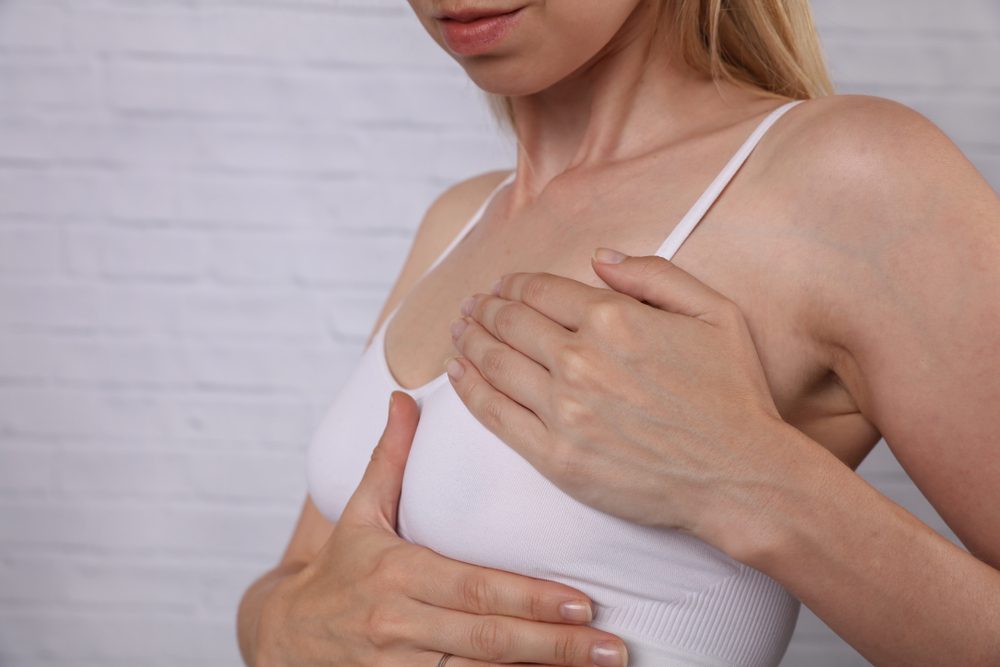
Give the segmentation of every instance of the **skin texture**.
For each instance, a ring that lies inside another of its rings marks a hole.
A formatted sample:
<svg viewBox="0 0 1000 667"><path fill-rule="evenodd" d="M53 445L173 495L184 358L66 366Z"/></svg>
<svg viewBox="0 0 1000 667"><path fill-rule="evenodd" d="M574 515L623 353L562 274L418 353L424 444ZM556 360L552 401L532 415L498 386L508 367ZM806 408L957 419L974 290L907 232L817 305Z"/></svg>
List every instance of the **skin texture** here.
<svg viewBox="0 0 1000 667"><path fill-rule="evenodd" d="M711 523L715 513L729 509L722 497L761 499L756 489L770 478L771 462L782 455L783 442L773 437L773 452L754 445L780 420L743 316L735 304L666 260L648 256L617 265L598 265L601 274L620 291L598 288L547 273L508 274L496 287L497 294L472 297L461 305L468 316L456 320L451 333L457 347L472 366L460 362L448 371L460 396L479 419L560 488L583 503L637 523L680 529L703 537L702 524Z"/></svg>
<svg viewBox="0 0 1000 667"><path fill-rule="evenodd" d="M372 462L339 521L332 523L321 514L308 496L281 562L250 585L239 606L237 635L245 664L272 667L311 665L395 665L436 664L442 652L452 652L449 667L475 667L498 664L579 665L616 665L616 650L627 658L627 647L614 635L582 625L593 618L586 595L563 584L461 563L400 539L395 532L396 511L406 456L419 415L415 401L404 393L395 391L384 434L372 453ZM386 314L439 253L453 233L453 221L467 217L496 178L494 173L460 182L441 195L427 211L390 298L373 329L373 335Z"/></svg>
<svg viewBox="0 0 1000 667"><path fill-rule="evenodd" d="M862 96L837 96L805 102L781 117L672 260L672 280L652 268L633 275L591 263L594 247L609 246L646 262L651 252L758 122L783 101L699 77L671 58L668 41L646 69L642 3L631 0L551 0L529 4L519 29L490 55L456 59L480 88L515 97L518 120L517 179L496 197L478 225L423 281L416 279L505 173L485 174L456 185L431 206L380 318L406 297L386 332L387 363L402 386L415 387L440 374L447 358L461 352L465 372L455 389L482 423L498 432L518 421L497 418L502 385L474 351L447 333L463 297L483 293L503 274L548 274L634 301L627 310L589 313L587 297L564 303L605 328L577 340L581 370L615 370L597 351L632 359L631 375L614 378L615 396L597 381L577 386L578 404L650 405L650 391L683 399L684 411L632 410L629 418L642 420L601 459L573 418L561 432L561 464L548 468L554 480L570 465L569 484L588 475L619 504L608 507L637 521L686 529L779 581L868 659L878 665L999 664L1000 537L993 508L1000 504L996 398L1000 393L1000 261L1000 201L958 149L924 117L892 101ZM307 590L289 583L322 553L335 528L307 501L283 561L248 590L240 618L241 646L255 646L260 611L277 626L289 597L272 591ZM852 471L880 437L974 556L954 547L864 482ZM620 475L634 475L635 461L619 452L639 452L668 478L687 473L695 481L668 497L650 476L631 498L594 471L615 464ZM686 317L707 325L708 338L693 334L669 354L658 345L660 323ZM683 293L724 317L711 324L639 299L646 289L668 304ZM504 341L484 297L466 331L479 331L478 350ZM416 16L443 47L433 14L444 2L411 0ZM702 503L706 481L729 492ZM720 464L737 447L748 456L737 466ZM728 375L705 349L734 364ZM595 417L585 427L600 435L603 422ZM530 303L512 291L495 298ZM321 653L297 664L327 664ZM526 363L532 354L506 345ZM528 325L511 317L510 330ZM518 437L499 433L514 448Z"/></svg>
<svg viewBox="0 0 1000 667"><path fill-rule="evenodd" d="M318 555L295 576L284 580L272 590L269 603L259 621L259 632L269 640L256 648L254 658L258 664L275 665L327 664L342 665L391 665L432 664L443 650L459 656L481 656L485 661L455 660L468 665L489 662L578 665L592 665L589 642L577 641L583 636L614 641L614 636L594 630L574 628L565 624L558 607L565 600L580 600L569 587L444 559L429 549L400 540L395 533L398 502L406 460L419 414L416 403L403 392L393 392L386 426L362 480ZM487 590L504 591L503 595L488 594ZM517 637L516 643L503 639ZM435 649L422 648L424 642Z"/></svg>

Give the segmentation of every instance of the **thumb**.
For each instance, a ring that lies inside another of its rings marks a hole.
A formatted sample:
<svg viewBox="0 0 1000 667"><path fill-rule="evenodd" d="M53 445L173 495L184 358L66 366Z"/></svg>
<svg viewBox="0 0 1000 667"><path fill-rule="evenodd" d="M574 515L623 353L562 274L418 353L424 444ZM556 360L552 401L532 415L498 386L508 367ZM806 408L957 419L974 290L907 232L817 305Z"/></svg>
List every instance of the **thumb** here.
<svg viewBox="0 0 1000 667"><path fill-rule="evenodd" d="M370 461L358 486L345 507L342 513L362 522L380 526L395 532L398 507L403 475L419 416L419 409L414 399L405 392L393 391L390 396L387 422L381 437L372 452Z"/></svg>
<svg viewBox="0 0 1000 667"><path fill-rule="evenodd" d="M633 297L663 310L698 318L713 322L712 314L730 305L728 299L670 261L657 255L641 256L631 256L606 248L597 248L591 260L595 273L614 290Z"/></svg>

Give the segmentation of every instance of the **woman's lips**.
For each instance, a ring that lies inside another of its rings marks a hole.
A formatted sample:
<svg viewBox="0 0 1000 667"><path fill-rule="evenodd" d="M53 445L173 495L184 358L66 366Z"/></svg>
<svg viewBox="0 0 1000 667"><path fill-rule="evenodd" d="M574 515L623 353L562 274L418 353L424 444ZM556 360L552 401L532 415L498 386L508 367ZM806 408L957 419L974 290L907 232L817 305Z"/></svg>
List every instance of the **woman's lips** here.
<svg viewBox="0 0 1000 667"><path fill-rule="evenodd" d="M481 18L466 22L445 18L438 19L442 25L444 38L449 48L456 54L467 56L482 54L501 42L516 24L519 20L523 7L511 12Z"/></svg>

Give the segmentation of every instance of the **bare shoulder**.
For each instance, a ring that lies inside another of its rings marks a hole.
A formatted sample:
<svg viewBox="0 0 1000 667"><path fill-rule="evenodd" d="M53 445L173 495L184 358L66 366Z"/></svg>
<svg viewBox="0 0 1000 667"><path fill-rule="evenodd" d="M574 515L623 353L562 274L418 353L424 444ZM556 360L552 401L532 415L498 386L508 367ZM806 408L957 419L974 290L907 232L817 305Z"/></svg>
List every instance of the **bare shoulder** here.
<svg viewBox="0 0 1000 667"><path fill-rule="evenodd" d="M914 109L893 100L868 95L836 95L808 101L791 110L783 120L784 126L768 149L787 186L799 189L805 188L822 203L836 202L838 213L853 213L858 225L866 226L873 215L879 218L881 228L893 233L893 226L905 225L915 220L922 225L941 223L941 219L922 215L928 204L949 205L964 199L984 207L996 204L996 194L975 167L948 136L930 120ZM827 222L820 216L815 218L820 223Z"/></svg>
<svg viewBox="0 0 1000 667"><path fill-rule="evenodd" d="M429 246L430 253L435 257L443 249L496 186L510 174L510 170L496 170L479 174L460 181L447 188L432 202L419 227L414 242Z"/></svg>
<svg viewBox="0 0 1000 667"><path fill-rule="evenodd" d="M424 272L460 230L464 223L473 215L480 204L497 185L510 174L510 170L495 170L475 175L455 183L447 188L432 201L418 226L406 258L373 328L372 335L391 310L403 299Z"/></svg>
<svg viewBox="0 0 1000 667"><path fill-rule="evenodd" d="M786 113L761 145L764 177L774 201L786 215L788 231L801 241L798 258L790 258L808 290L798 290L803 297L801 319L814 337L840 351L855 346L872 333L860 313L881 311L887 298L911 299L910 290L935 291L927 282L933 278L939 285L971 278L966 273L983 262L983 249L996 246L1000 232L1000 199L971 162L942 130L915 109L889 99L863 95L837 95L807 101Z"/></svg>
<svg viewBox="0 0 1000 667"><path fill-rule="evenodd" d="M787 113L783 122L786 127L779 133L782 146L788 148L813 146L842 153L851 153L860 148L886 150L904 150L912 147L914 139L921 143L927 141L950 141L931 121L913 108L891 99L868 95L833 95L807 100ZM800 158L818 154L817 150L795 152ZM899 139L909 139L900 144Z"/></svg>
<svg viewBox="0 0 1000 667"><path fill-rule="evenodd" d="M984 260L984 248L995 248L1000 232L1000 199L976 168L942 130L916 110L889 99L862 95L842 95L810 100L790 111L782 121L786 121L767 148L768 180L786 203L797 232L812 244L811 271L827 279L818 294L860 305L877 303L889 294L872 289L877 281L892 281L898 297L908 290L929 290L925 261L935 266L934 276L937 281L958 281ZM863 324L852 320L832 320L828 317L813 321L825 336L847 336L846 327Z"/></svg>
<svg viewBox="0 0 1000 667"><path fill-rule="evenodd" d="M1000 538L988 508L1000 503L1000 468L993 464L1000 447L1000 413L995 408L1000 385L1000 198L947 135L919 112L890 100L866 96L837 96L807 102L791 110L769 148L768 179L787 206L787 238L795 239L798 320L814 341L830 351L831 366L867 419L878 429L905 470L969 549L985 561L1000 566Z"/></svg>

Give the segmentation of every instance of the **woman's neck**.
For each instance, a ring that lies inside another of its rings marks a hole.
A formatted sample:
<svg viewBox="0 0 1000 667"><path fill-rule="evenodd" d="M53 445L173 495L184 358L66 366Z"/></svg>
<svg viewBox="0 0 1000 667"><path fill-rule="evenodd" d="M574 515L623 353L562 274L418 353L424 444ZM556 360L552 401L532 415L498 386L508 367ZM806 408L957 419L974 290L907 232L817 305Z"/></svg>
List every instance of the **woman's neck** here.
<svg viewBox="0 0 1000 667"><path fill-rule="evenodd" d="M576 170L582 171L639 156L672 143L711 120L710 116L726 102L720 96L720 89L730 87L716 82L685 65L670 36L659 34L652 40L652 19L636 12L608 45L570 76L537 93L512 97L512 104L516 120L517 158L517 176L508 199L510 209L516 209L536 199L551 181Z"/></svg>

